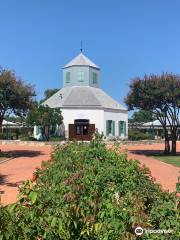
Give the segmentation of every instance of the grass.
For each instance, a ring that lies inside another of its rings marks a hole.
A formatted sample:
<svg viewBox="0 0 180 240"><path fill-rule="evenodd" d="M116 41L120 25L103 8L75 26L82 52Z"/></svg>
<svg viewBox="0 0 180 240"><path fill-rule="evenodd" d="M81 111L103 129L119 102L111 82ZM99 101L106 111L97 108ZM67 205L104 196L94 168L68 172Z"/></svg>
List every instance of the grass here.
<svg viewBox="0 0 180 240"><path fill-rule="evenodd" d="M167 155L150 155L153 157L163 162L174 165L175 166L180 167L180 155L173 156Z"/></svg>
<svg viewBox="0 0 180 240"><path fill-rule="evenodd" d="M0 157L0 162L6 159L8 158L4 156L5 157L1 156Z"/></svg>
<svg viewBox="0 0 180 240"><path fill-rule="evenodd" d="M0 162L5 160L11 156L9 156L7 154L0 152Z"/></svg>

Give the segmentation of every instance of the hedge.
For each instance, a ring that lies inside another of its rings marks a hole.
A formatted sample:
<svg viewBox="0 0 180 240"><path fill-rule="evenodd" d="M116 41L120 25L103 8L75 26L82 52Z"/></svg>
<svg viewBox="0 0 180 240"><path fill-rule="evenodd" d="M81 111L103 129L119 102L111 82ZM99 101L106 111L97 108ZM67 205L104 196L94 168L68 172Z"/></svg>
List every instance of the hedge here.
<svg viewBox="0 0 180 240"><path fill-rule="evenodd" d="M9 239L16 240L46 239L50 240L54 239L67 240L122 240L141 239L136 236L134 231L137 226L148 229L170 229L174 232L167 234L144 234L143 239L157 240L166 239L177 240L179 237L179 223L178 221L179 211L177 207L175 193L164 192L159 185L155 184L148 169L140 166L138 162L134 160L128 161L126 154L120 154L115 151L108 150L101 139L97 138L89 144L75 142L56 147L49 162L44 162L41 169L37 169L32 180L26 181L21 189L18 202L5 207L1 206L0 211L0 239L3 240Z"/></svg>

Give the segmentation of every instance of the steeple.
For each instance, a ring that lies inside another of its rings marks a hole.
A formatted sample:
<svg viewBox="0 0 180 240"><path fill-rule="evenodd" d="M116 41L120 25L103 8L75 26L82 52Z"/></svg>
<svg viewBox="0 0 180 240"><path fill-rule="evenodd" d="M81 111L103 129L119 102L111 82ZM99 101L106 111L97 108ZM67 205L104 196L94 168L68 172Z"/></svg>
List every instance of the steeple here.
<svg viewBox="0 0 180 240"><path fill-rule="evenodd" d="M80 54L79 54L73 59L63 67L63 87L72 86L84 86L99 87L99 76L100 68L81 52Z"/></svg>

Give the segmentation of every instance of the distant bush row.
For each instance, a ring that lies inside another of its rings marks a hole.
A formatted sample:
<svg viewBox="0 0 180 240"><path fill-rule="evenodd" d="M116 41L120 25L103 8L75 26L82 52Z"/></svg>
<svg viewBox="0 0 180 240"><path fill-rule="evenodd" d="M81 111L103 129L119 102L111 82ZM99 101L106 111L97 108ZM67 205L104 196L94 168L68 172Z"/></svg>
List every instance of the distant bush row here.
<svg viewBox="0 0 180 240"><path fill-rule="evenodd" d="M144 140L152 140L154 139L154 135L150 133L144 133L138 130L129 130L128 135L128 139L133 141Z"/></svg>

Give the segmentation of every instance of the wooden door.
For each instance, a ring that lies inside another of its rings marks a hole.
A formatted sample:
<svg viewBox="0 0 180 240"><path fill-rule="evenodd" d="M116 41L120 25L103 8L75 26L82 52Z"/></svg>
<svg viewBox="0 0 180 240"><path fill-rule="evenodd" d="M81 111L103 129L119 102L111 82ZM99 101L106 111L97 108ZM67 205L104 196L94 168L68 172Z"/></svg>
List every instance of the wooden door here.
<svg viewBox="0 0 180 240"><path fill-rule="evenodd" d="M82 125L70 124L69 125L69 139L72 140L84 141L88 141L92 140L93 136L93 135L95 132L95 124Z"/></svg>

